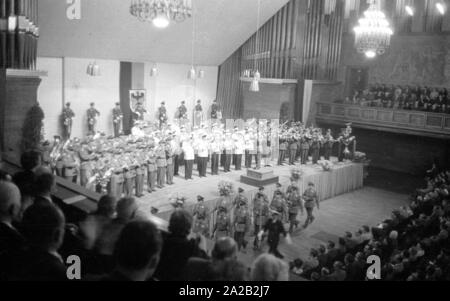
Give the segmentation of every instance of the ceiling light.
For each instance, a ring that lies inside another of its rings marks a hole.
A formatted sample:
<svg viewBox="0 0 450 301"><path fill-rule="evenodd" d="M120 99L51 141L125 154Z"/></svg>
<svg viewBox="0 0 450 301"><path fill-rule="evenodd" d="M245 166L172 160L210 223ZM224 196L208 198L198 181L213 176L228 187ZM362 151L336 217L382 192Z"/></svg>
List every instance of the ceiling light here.
<svg viewBox="0 0 450 301"><path fill-rule="evenodd" d="M369 58L375 58L376 56L376 52L371 50L370 50L366 52L365 53L366 57Z"/></svg>
<svg viewBox="0 0 450 301"><path fill-rule="evenodd" d="M188 75L188 79L195 80L196 78L196 71L194 67L193 67L189 70Z"/></svg>
<svg viewBox="0 0 450 301"><path fill-rule="evenodd" d="M170 22L169 18L167 14L160 12L152 21L153 25L158 28L162 28L160 29L166 28L169 26Z"/></svg>
<svg viewBox="0 0 450 301"><path fill-rule="evenodd" d="M446 8L445 4L444 4L441 2L437 3L436 4L436 8L441 15L444 15L446 12Z"/></svg>
<svg viewBox="0 0 450 301"><path fill-rule="evenodd" d="M405 9L406 13L410 16L414 16L414 11L413 7L412 7L408 5L405 7Z"/></svg>

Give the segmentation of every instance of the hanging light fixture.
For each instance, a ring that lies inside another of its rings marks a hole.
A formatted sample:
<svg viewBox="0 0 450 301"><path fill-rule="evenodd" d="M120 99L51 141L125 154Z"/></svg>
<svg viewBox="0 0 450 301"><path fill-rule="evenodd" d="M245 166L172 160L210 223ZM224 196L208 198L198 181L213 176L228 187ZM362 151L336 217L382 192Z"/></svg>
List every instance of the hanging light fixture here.
<svg viewBox="0 0 450 301"><path fill-rule="evenodd" d="M133 0L130 6L130 14L132 15L142 22L151 22L156 28L165 28L169 26L172 21L178 22L182 22L191 17L192 10L191 7L191 0Z"/></svg>
<svg viewBox="0 0 450 301"><path fill-rule="evenodd" d="M253 92L258 92L260 91L259 86L259 82L261 77L260 73L257 68L257 55L259 44L258 46L259 38L259 34L260 18L261 0L258 0L257 17L257 21L256 34L255 43L254 64L253 78L250 87L250 91Z"/></svg>
<svg viewBox="0 0 450 301"><path fill-rule="evenodd" d="M390 45L391 36L393 35L393 31L390 27L390 25L386 18L385 14L378 8L375 0L368 0L369 6L368 10L364 12L364 17L359 20L359 24L354 28L355 34L355 46L360 53L364 53L368 58L372 58L376 56L384 54Z"/></svg>
<svg viewBox="0 0 450 301"><path fill-rule="evenodd" d="M414 8L412 6L408 5L406 5L405 9L406 13L410 16L414 16Z"/></svg>
<svg viewBox="0 0 450 301"><path fill-rule="evenodd" d="M199 79L203 79L205 76L205 71L201 69L200 69L198 73L198 77Z"/></svg>
<svg viewBox="0 0 450 301"><path fill-rule="evenodd" d="M438 12L442 15L445 15L446 11L446 6L443 2L439 2L437 3L436 4L436 8Z"/></svg>
<svg viewBox="0 0 450 301"><path fill-rule="evenodd" d="M153 64L153 66L150 71L150 76L153 77L157 76L158 74L158 70L156 64Z"/></svg>
<svg viewBox="0 0 450 301"><path fill-rule="evenodd" d="M94 63L90 62L87 68L87 74L91 76L100 76L100 69L99 65L95 62Z"/></svg>
<svg viewBox="0 0 450 301"><path fill-rule="evenodd" d="M196 70L194 66L195 60L195 16L193 10L194 12L193 0L192 2L192 32L191 59L191 68L188 72L188 79L193 80L197 79L196 78Z"/></svg>

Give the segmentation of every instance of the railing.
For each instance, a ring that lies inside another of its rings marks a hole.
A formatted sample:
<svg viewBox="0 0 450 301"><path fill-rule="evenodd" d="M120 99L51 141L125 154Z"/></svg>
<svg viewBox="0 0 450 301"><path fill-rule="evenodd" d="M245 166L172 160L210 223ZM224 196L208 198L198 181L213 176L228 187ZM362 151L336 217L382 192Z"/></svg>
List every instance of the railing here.
<svg viewBox="0 0 450 301"><path fill-rule="evenodd" d="M351 121L354 126L364 128L395 132L408 134L441 138L450 138L450 114L443 114L419 111L401 110L372 107L367 107L344 104L331 103L327 102L318 102L317 107L316 121L341 125Z"/></svg>

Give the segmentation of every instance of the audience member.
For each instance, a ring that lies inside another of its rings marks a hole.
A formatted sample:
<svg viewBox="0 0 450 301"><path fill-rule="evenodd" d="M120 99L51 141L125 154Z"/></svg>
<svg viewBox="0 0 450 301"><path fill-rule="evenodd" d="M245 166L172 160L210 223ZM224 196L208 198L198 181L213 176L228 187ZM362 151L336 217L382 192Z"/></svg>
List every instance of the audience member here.
<svg viewBox="0 0 450 301"><path fill-rule="evenodd" d="M289 281L289 267L287 263L276 257L270 254L262 254L254 261L251 273L251 281Z"/></svg>

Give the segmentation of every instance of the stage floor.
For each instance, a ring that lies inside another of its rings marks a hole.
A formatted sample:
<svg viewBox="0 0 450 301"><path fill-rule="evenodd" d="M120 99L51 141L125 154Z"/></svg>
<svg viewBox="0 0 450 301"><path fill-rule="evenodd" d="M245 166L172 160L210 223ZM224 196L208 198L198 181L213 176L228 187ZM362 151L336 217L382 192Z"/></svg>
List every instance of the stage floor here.
<svg viewBox="0 0 450 301"><path fill-rule="evenodd" d="M202 195L205 199L205 203L211 208L215 207L215 204L220 198L218 187L219 182L226 181L233 183L235 192L240 187L244 189L247 197L251 200L259 188L240 183L240 176L246 174L247 170L243 169L244 170L227 173L220 172L219 176L212 176L209 169L207 178L199 178L194 171L194 180L186 181L182 176L174 178L174 185L167 186L152 193L146 193L144 197L138 199L140 210L148 214L153 206L159 210L158 216L164 219L168 220L173 208L169 200L172 197L182 196L187 198L185 208L189 210L197 201L197 196ZM352 162L340 163L334 158L335 166L332 172L324 172L320 166L315 166L311 164L301 167L304 174L298 185L302 193L305 190L309 182L315 183L321 201L346 193L359 189L363 187L363 166ZM294 167L286 165L273 167L275 175L279 176L279 180L285 189L290 183L291 170ZM266 192L270 199L275 189L275 185L266 186ZM183 167L181 167L180 175L184 175Z"/></svg>

